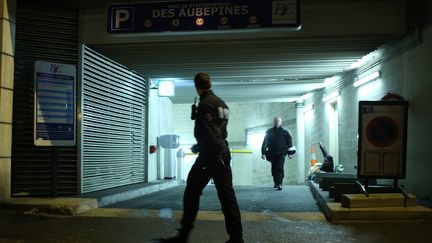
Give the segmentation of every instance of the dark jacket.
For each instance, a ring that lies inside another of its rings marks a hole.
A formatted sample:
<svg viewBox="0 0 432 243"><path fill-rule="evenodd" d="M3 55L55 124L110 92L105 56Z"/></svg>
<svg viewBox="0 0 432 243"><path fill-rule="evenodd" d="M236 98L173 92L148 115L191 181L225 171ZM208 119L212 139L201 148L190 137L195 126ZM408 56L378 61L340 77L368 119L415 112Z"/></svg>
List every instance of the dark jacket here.
<svg viewBox="0 0 432 243"><path fill-rule="evenodd" d="M334 166L333 157L326 151L324 147L320 144L320 148L323 154L324 160L324 161L321 167L320 168L321 171L330 172L334 172Z"/></svg>
<svg viewBox="0 0 432 243"><path fill-rule="evenodd" d="M200 99L195 116L195 120L194 135L198 143L200 156L208 158L213 158L220 156L229 152L226 140L227 136L227 127L229 115L229 109L225 102L214 94L212 90L207 90L201 94ZM223 161L226 161L225 157Z"/></svg>
<svg viewBox="0 0 432 243"><path fill-rule="evenodd" d="M271 156L278 156L286 154L288 152L288 148L292 147L292 138L291 134L289 130L284 128L282 126L278 128L274 127L266 131L266 135L263 142L261 150L262 155Z"/></svg>

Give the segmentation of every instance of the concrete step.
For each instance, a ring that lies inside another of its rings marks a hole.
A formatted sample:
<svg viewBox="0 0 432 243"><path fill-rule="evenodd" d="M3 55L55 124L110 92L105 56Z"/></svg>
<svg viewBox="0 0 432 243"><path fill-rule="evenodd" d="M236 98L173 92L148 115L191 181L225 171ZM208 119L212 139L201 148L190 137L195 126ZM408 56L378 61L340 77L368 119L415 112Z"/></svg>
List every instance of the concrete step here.
<svg viewBox="0 0 432 243"><path fill-rule="evenodd" d="M375 220L432 220L432 209L424 206L406 207L384 207L362 208L348 208L342 207L340 202L335 202L327 197L327 192L320 190L318 184L308 181L308 183L315 198L326 217L330 221L345 221L368 220L366 221Z"/></svg>
<svg viewBox="0 0 432 243"><path fill-rule="evenodd" d="M347 175L343 177L323 177L319 184L319 186L322 190L327 191L329 190L332 185L333 187L335 183L352 183L350 184L356 183L357 178L356 177L355 175Z"/></svg>
<svg viewBox="0 0 432 243"><path fill-rule="evenodd" d="M340 202L342 193L343 194L363 194L363 191L357 183L335 183L334 186L329 187L329 196L330 198L334 198L336 202ZM366 190L367 192L371 194L386 193L401 193L400 189L396 188L392 186L384 185L375 185L373 186L369 186Z"/></svg>
<svg viewBox="0 0 432 243"><path fill-rule="evenodd" d="M381 193L379 194L369 194L369 197L363 194L345 194L341 195L341 206L345 208L364 208L385 207L416 207L416 198L413 194L408 194L408 199L401 193Z"/></svg>
<svg viewBox="0 0 432 243"><path fill-rule="evenodd" d="M341 195L344 194L362 194L363 192L359 185L355 183L335 183L333 187L332 185L329 189L329 198L334 198L336 202L340 202Z"/></svg>
<svg viewBox="0 0 432 243"><path fill-rule="evenodd" d="M326 173L316 173L314 177L314 182L316 183L320 183L324 177L330 177L337 178L341 177L345 178L348 177L352 178L356 178L356 175L352 174L344 173L328 172Z"/></svg>

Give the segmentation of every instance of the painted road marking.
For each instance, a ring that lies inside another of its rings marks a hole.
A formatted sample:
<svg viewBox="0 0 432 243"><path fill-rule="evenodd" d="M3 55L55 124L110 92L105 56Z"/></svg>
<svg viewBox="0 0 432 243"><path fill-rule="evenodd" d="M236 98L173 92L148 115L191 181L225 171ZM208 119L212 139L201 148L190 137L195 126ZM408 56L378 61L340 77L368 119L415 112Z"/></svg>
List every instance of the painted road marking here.
<svg viewBox="0 0 432 243"><path fill-rule="evenodd" d="M143 217L173 219L180 220L182 215L182 210L173 210L166 208L160 210L152 209L132 209L110 208L99 208L77 215L79 217ZM264 212L241 212L242 220L247 221L318 221L326 221L324 214L320 212L272 212L266 211ZM198 211L197 220L210 221L224 221L223 213L219 211Z"/></svg>

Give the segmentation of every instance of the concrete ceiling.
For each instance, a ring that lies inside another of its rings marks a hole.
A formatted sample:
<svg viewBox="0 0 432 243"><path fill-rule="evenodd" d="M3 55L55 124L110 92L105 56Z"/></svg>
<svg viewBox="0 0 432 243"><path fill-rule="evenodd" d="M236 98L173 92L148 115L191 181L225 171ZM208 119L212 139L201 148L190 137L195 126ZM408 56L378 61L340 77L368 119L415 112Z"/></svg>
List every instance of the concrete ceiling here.
<svg viewBox="0 0 432 243"><path fill-rule="evenodd" d="M95 49L103 54L108 56L157 82L161 79L173 79L176 83L176 96L171 99L176 103L190 103L195 95L192 78L198 72L206 72L210 74L215 92L228 101L254 102L269 102L292 101L309 92L323 87L324 79L350 69L352 64L390 39L390 35L376 35L374 36L344 36L296 38L272 37L249 39L204 40L129 44L126 46L122 44L94 45Z"/></svg>
<svg viewBox="0 0 432 243"><path fill-rule="evenodd" d="M137 2L124 0L82 0L68 1L40 0L44 2L80 9L80 40L104 55L132 69L156 82L161 79L173 79L176 83L176 96L172 98L174 103L191 103L195 94L192 79L197 72L208 72L213 80L213 89L228 102L268 102L291 101L298 99L302 95L324 86L324 79L353 68L352 64L389 41L404 33L406 29L406 0L302 0L302 29L298 31L289 31L278 29L259 30L251 32L238 31L234 32L160 33L156 34L114 36L106 33L106 7L108 3Z"/></svg>
<svg viewBox="0 0 432 243"><path fill-rule="evenodd" d="M388 35L375 35L373 36L341 36L296 38L274 37L244 39L204 40L146 43L93 45L94 49L107 56L155 81L162 79L173 79L176 83L176 96L172 98L174 103L191 103L195 94L192 79L197 72L206 72L210 74L215 92L228 101L235 102L269 102L292 101L309 92L323 87L324 79L350 69L352 64L393 37Z"/></svg>

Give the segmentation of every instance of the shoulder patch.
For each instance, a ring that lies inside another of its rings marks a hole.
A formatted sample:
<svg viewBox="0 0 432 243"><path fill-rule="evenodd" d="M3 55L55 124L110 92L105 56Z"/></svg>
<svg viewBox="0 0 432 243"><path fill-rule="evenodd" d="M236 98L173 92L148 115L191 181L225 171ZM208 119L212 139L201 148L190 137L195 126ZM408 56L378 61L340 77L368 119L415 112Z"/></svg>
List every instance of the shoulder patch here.
<svg viewBox="0 0 432 243"><path fill-rule="evenodd" d="M220 119L224 119L228 120L229 118L229 114L230 112L228 108L218 107L218 115Z"/></svg>

